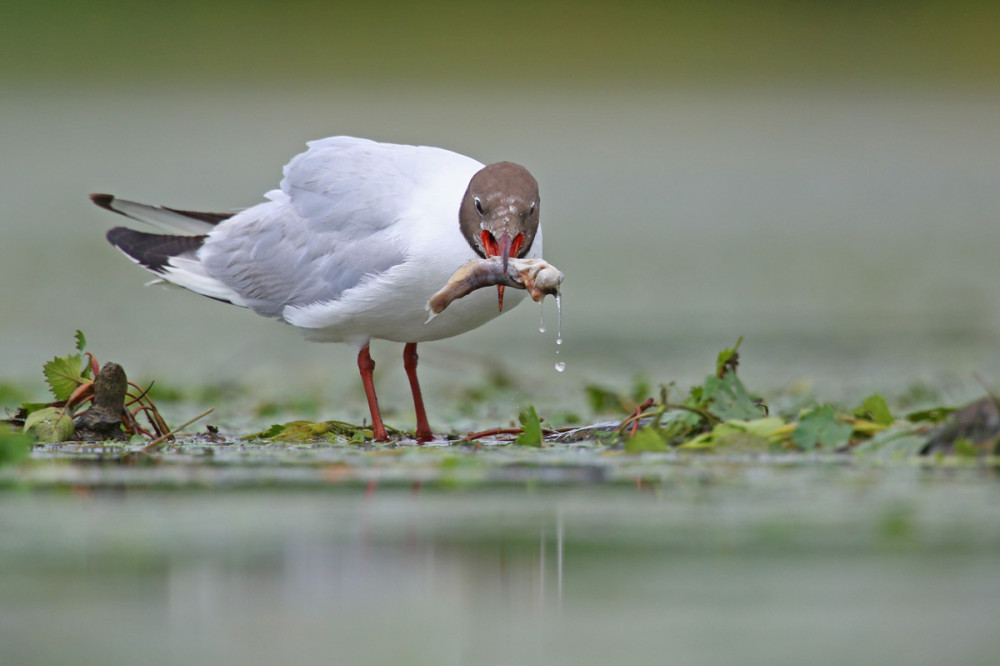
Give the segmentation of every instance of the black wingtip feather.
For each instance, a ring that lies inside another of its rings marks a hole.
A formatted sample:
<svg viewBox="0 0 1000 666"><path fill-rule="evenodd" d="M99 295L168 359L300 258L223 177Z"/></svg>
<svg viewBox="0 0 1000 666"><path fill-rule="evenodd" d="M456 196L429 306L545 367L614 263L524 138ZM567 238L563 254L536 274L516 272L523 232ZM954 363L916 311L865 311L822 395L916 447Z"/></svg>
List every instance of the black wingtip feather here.
<svg viewBox="0 0 1000 666"><path fill-rule="evenodd" d="M140 232L124 227L114 227L105 234L110 243L151 271L163 273L171 257L195 251L202 245L206 236L181 236L165 234L155 234Z"/></svg>
<svg viewBox="0 0 1000 666"><path fill-rule="evenodd" d="M90 195L92 202L101 207L114 212L118 212L111 206L115 196L108 194L95 193Z"/></svg>
<svg viewBox="0 0 1000 666"><path fill-rule="evenodd" d="M212 225L216 225L221 222L232 217L235 213L200 212L174 208L164 206L162 209ZM101 193L94 193L89 196L93 203L105 209L121 215L135 219L139 219L113 207L113 203L115 199L113 195Z"/></svg>

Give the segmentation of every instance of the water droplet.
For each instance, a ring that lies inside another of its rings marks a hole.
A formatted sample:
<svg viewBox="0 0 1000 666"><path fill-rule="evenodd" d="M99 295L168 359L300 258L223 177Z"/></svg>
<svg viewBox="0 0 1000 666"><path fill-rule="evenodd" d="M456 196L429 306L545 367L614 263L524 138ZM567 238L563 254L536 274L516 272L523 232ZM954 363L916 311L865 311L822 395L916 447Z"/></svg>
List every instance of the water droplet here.
<svg viewBox="0 0 1000 666"><path fill-rule="evenodd" d="M546 328L544 322L544 307L542 303L540 303L540 312L539 329L540 333L546 333Z"/></svg>
<svg viewBox="0 0 1000 666"><path fill-rule="evenodd" d="M555 370L559 372L563 372L565 369L566 365L565 363L560 361L561 362L556 362L554 366Z"/></svg>
<svg viewBox="0 0 1000 666"><path fill-rule="evenodd" d="M557 344L561 344L562 339L561 330L561 294L557 292L555 297L557 308Z"/></svg>

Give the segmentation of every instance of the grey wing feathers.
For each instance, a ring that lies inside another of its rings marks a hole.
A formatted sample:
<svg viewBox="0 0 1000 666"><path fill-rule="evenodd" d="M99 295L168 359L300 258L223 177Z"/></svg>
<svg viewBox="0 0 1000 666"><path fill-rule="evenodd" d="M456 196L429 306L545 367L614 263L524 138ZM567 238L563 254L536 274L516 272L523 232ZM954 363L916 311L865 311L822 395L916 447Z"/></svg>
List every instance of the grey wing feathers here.
<svg viewBox="0 0 1000 666"><path fill-rule="evenodd" d="M414 191L428 164L420 161L430 155L440 159L474 161L439 149L385 144L348 137L333 137L308 143L309 148L286 164L280 190L270 191L265 202L235 214L202 213L136 203L105 195L92 195L93 202L114 212L181 234L205 236L199 250L185 243L183 255L149 257L163 279L213 297L220 297L270 317L283 318L284 308L336 300L348 289L406 260L394 236L393 225L410 211ZM178 249L161 239L144 241L148 244L171 250Z"/></svg>
<svg viewBox="0 0 1000 666"><path fill-rule="evenodd" d="M370 230L366 233L334 227L328 224L310 228L310 222L297 214L288 202L276 201L261 204L242 213L210 234L199 256L206 269L241 296L248 307L265 316L282 318L285 307L337 300L344 291L358 285L366 276L378 274L405 260L402 252L387 249L392 247L386 230Z"/></svg>
<svg viewBox="0 0 1000 666"><path fill-rule="evenodd" d="M174 233L197 235L203 235L211 230L220 222L231 217L233 213L211 213L191 211L144 204L118 198L108 194L93 194L89 196L96 205L134 220L141 221Z"/></svg>
<svg viewBox="0 0 1000 666"><path fill-rule="evenodd" d="M200 255L208 270L240 294L257 313L280 318L286 307L337 300L343 292L358 285L366 276L377 275L404 261L405 257L392 241L391 226L404 214L412 200L413 181L393 160L401 147L350 137L334 137L310 142L306 151L296 156L284 167L280 190L268 193L269 201L239 214L213 232Z"/></svg>

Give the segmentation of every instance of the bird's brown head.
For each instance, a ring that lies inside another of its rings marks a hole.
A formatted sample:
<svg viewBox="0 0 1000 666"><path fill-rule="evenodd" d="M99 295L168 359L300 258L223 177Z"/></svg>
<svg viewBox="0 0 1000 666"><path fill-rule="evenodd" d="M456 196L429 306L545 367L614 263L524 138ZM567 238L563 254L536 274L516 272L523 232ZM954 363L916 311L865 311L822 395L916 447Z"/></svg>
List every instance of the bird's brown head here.
<svg viewBox="0 0 1000 666"><path fill-rule="evenodd" d="M523 257L529 252L537 232L539 223L539 202L538 184L532 175L522 166L507 161L486 165L473 176L463 198L459 214L460 228L468 243L478 255L485 258L499 257L506 272L509 257ZM498 303L502 310L504 288L501 284L498 288Z"/></svg>

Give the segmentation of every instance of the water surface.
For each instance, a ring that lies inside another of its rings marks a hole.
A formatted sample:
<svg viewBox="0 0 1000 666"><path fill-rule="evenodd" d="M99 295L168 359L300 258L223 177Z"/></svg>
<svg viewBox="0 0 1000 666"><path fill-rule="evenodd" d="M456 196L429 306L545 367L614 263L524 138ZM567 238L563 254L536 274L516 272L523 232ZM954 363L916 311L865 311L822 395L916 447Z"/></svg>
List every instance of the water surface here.
<svg viewBox="0 0 1000 666"><path fill-rule="evenodd" d="M217 476L215 485L180 485L181 492L147 484L80 484L60 490L6 496L0 522L0 655L9 663L199 663L218 658L252 664L324 659L339 663L498 664L606 663L611 661L756 664L809 663L988 664L1000 648L992 620L1000 608L1000 581L995 574L1000 493L995 473L984 470L852 465L818 459L802 463L713 462L652 457L645 476L599 485L551 486L543 482L469 486L413 485L404 480L369 486L337 483L336 467L327 468L326 479L242 489Z"/></svg>

